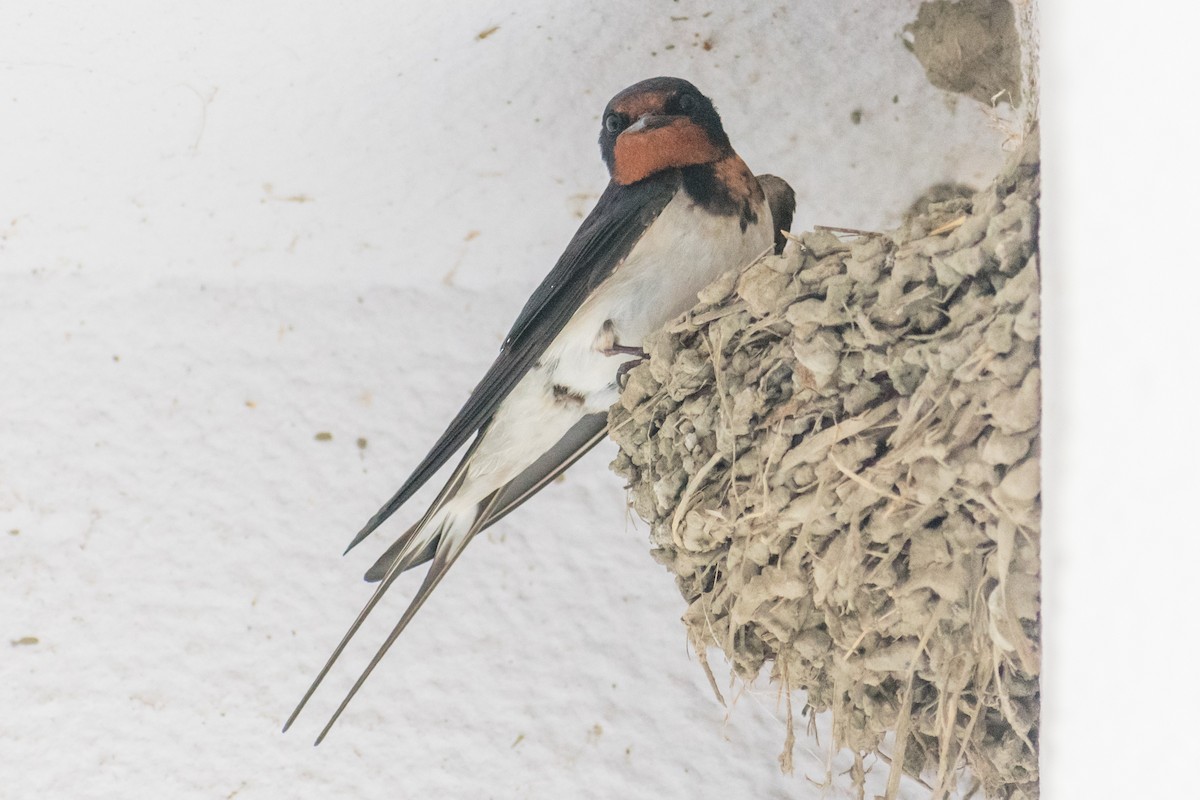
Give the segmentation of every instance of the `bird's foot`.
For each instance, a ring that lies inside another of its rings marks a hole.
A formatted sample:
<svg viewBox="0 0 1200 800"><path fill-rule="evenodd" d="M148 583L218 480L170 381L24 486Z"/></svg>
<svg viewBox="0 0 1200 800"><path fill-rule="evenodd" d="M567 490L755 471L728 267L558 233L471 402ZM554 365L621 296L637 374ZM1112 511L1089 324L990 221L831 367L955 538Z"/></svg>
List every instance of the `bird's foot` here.
<svg viewBox="0 0 1200 800"><path fill-rule="evenodd" d="M619 390L623 389L628 379L628 374L632 369L645 361L648 357L646 353L639 348L625 348L625 354L629 354L636 355L636 358L623 362L618 368L616 375L616 384Z"/></svg>
<svg viewBox="0 0 1200 800"><path fill-rule="evenodd" d="M636 356L636 361L641 361L647 358L646 352L640 347L622 345L614 343L602 351L603 355L607 356L622 355L631 355ZM629 364L634 362L625 362Z"/></svg>

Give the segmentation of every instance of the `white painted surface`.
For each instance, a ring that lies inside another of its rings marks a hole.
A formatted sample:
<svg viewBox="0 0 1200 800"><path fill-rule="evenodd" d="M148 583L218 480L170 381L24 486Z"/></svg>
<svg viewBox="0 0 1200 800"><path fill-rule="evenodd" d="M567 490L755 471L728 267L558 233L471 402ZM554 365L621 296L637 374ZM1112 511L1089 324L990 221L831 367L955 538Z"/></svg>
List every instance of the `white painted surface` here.
<svg viewBox="0 0 1200 800"><path fill-rule="evenodd" d="M796 776L778 773L782 713L769 687L744 691L727 720L684 642L680 600L669 576L648 557L644 528L629 521L607 444L469 549L321 748L308 744L414 587L403 583L290 734L278 727L369 592L358 576L409 519L408 513L342 560L341 548L420 458L490 361L505 331L606 182L595 141L605 101L626 84L660 73L689 78L716 101L735 147L753 169L784 176L799 192L797 225L885 226L926 184L954 178L981 183L1001 160L1000 135L980 109L930 88L898 36L916 3L763 5L530 3L336 4L274 0L257 3L7 3L0 7L0 643L0 795L16 797L838 797L806 780L824 778L825 747L800 736Z"/></svg>
<svg viewBox="0 0 1200 800"><path fill-rule="evenodd" d="M1044 377L1044 637L1042 754L1043 798L1191 798L1197 795L1196 755L1200 748L1194 680L1197 673L1196 570L1200 560L1196 499L1200 476L1200 418L1197 414L1196 323L1200 278L1190 244L1198 213L1195 183L1200 170L1191 93L1182 90L1200 70L1200 52L1194 43L1200 12L1195 6L1123 8L1071 0L1045 3L1042 53Z"/></svg>

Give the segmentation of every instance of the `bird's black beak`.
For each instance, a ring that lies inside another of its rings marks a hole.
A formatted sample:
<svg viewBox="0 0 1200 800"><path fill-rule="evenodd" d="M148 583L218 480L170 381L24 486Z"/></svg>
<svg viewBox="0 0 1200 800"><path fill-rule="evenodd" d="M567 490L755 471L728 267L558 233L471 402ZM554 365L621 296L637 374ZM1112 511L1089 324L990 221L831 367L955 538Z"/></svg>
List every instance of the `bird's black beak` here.
<svg viewBox="0 0 1200 800"><path fill-rule="evenodd" d="M625 129L622 133L636 133L651 130L669 125L680 117L674 115L644 114Z"/></svg>

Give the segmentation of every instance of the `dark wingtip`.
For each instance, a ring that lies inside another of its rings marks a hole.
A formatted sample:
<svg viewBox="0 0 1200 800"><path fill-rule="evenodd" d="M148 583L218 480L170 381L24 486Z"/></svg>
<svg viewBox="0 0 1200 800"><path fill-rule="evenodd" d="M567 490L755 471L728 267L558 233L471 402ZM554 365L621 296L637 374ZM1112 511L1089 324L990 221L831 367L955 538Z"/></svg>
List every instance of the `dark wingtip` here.
<svg viewBox="0 0 1200 800"><path fill-rule="evenodd" d="M347 555L350 551L362 541L371 531L369 527L364 527L352 540L343 552L343 556Z"/></svg>
<svg viewBox="0 0 1200 800"><path fill-rule="evenodd" d="M377 528L383 520L380 514L376 514L368 522L355 536L344 551L343 555L347 554Z"/></svg>

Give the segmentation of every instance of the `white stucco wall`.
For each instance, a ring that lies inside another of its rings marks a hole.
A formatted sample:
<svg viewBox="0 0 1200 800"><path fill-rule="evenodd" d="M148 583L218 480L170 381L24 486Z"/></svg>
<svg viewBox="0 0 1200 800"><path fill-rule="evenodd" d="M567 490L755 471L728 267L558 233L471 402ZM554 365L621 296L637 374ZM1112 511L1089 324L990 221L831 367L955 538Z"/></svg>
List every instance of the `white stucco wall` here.
<svg viewBox="0 0 1200 800"><path fill-rule="evenodd" d="M886 226L928 184L952 179L981 184L1001 161L1003 133L980 107L930 88L899 36L917 3L646 4L356 3L266 0L258 3L7 3L0 7L0 286L0 580L2 584L0 794L22 797L784 797L807 796L824 777L828 742L799 737L796 775L778 773L783 712L770 688L732 689L729 713L715 702L677 621L684 605L626 510L607 444L472 546L320 749L308 745L413 588L407 581L362 634L292 733L278 728L370 591L358 578L410 514L341 559L341 548L419 459L486 367L526 296L549 268L607 179L595 143L603 103L626 84L660 73L689 78L716 101L734 145L753 169L786 177L799 192L797 225Z"/></svg>

